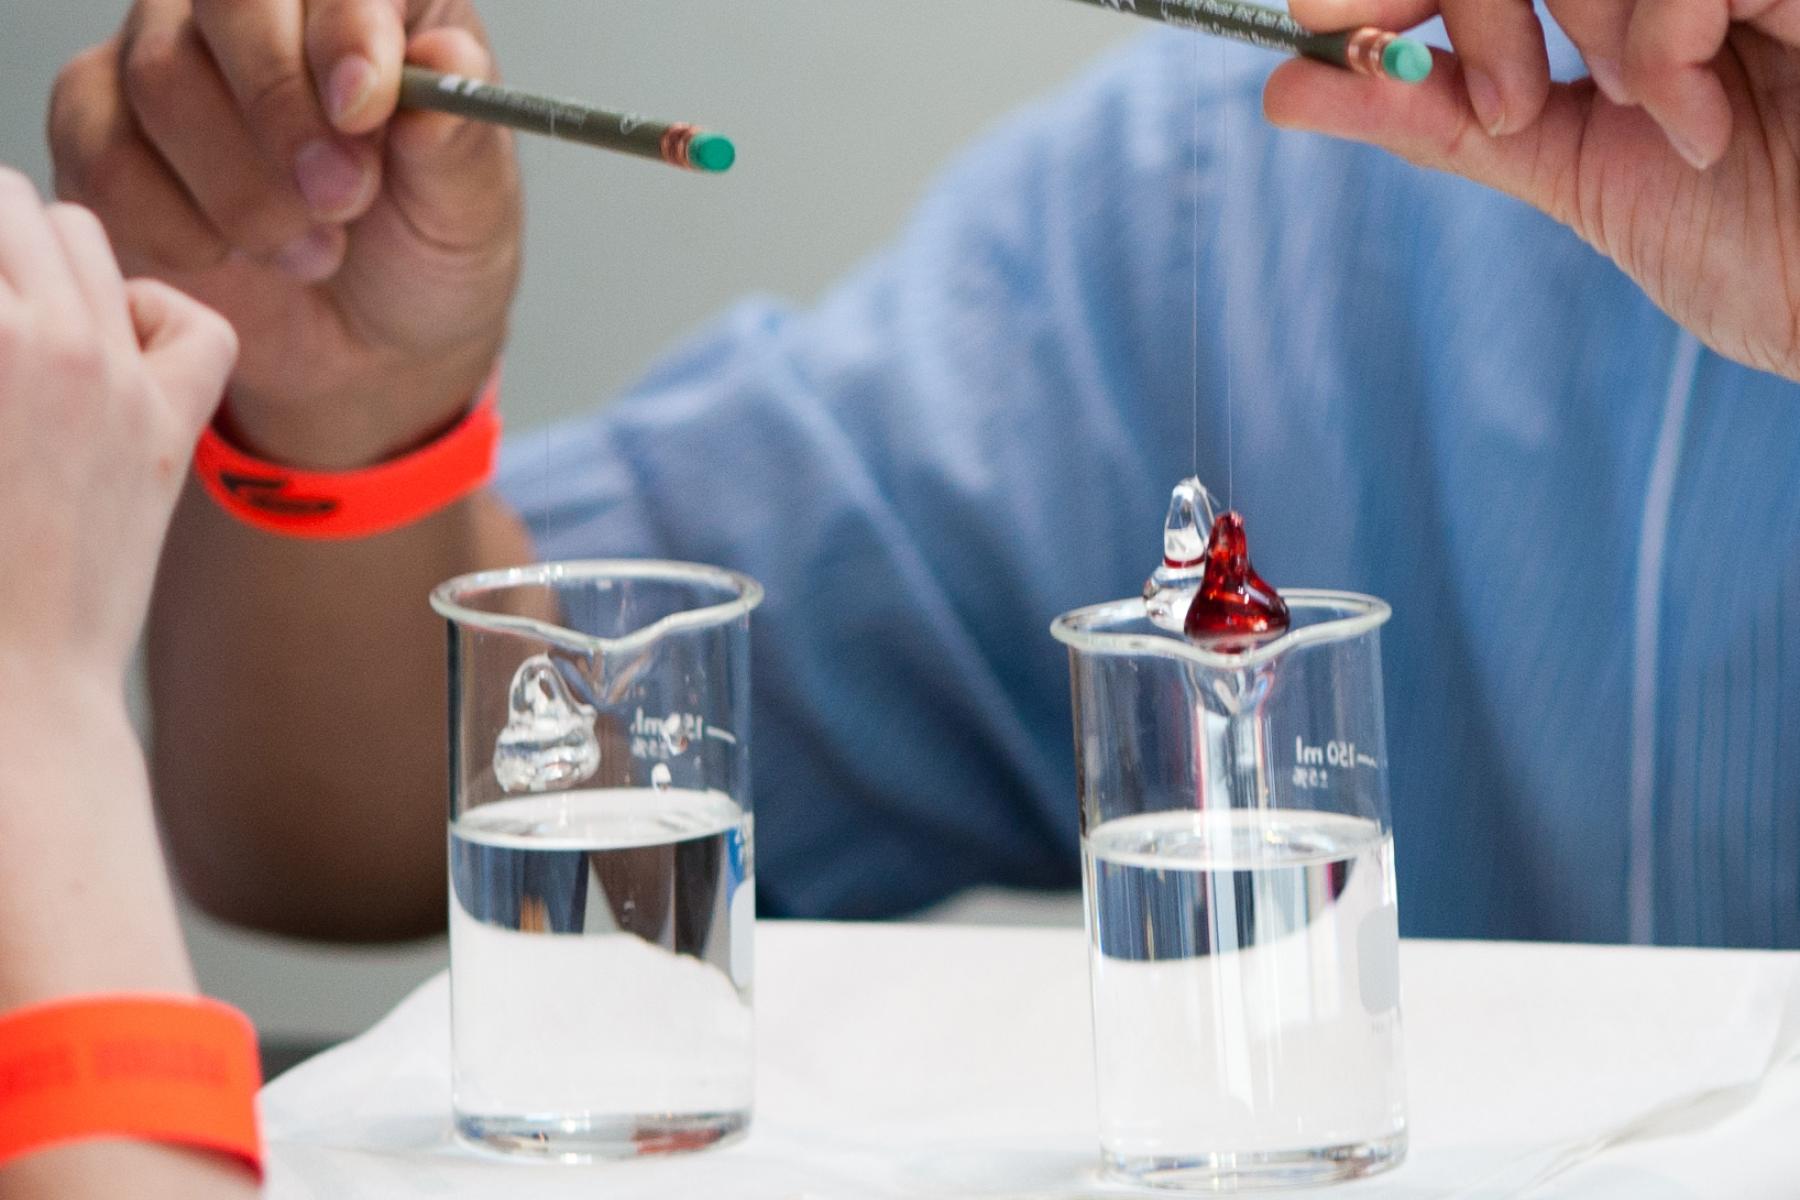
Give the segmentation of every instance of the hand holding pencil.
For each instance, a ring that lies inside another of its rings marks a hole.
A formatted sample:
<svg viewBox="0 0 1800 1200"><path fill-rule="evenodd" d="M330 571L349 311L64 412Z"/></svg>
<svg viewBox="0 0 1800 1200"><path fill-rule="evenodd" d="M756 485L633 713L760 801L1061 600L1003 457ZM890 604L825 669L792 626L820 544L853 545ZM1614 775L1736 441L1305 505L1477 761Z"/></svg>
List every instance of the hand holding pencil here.
<svg viewBox="0 0 1800 1200"><path fill-rule="evenodd" d="M504 335L520 262L521 193L511 132L491 123L398 107L403 63L471 79L492 79L495 67L474 9L463 2L421 6L410 28L390 0L137 0L118 35L75 59L60 77L52 105L52 145L60 194L96 209L129 273L163 277L229 317L245 349L233 380L230 418L240 437L269 457L328 469L365 465L417 444L466 405L494 366Z"/></svg>
<svg viewBox="0 0 1800 1200"><path fill-rule="evenodd" d="M1294 0L1296 11L1316 24L1369 21L1401 27L1441 14L1455 50L1418 89L1382 88L1308 62L1285 62L1269 79L1263 106L1275 123L1375 144L1416 163L1467 177L1535 205L1614 261L1670 317L1719 354L1792 381L1800 378L1800 205L1794 202L1800 155L1794 136L1800 109L1792 84L1800 74L1800 26L1789 6L1744 6L1721 0L1549 0L1548 10L1585 60L1591 77L1553 81L1543 30L1532 8L1470 0Z"/></svg>

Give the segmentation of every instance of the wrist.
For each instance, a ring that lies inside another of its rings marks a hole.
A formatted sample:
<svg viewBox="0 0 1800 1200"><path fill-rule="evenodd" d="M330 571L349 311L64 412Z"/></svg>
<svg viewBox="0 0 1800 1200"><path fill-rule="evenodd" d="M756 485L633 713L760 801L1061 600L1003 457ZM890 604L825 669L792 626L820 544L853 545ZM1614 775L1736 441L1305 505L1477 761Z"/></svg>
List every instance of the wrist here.
<svg viewBox="0 0 1800 1200"><path fill-rule="evenodd" d="M48 680L40 670L23 668L16 657L0 669L0 823L0 1010L74 994L128 990L188 993L195 988L160 855L141 750L125 709L122 689L71 668Z"/></svg>
<svg viewBox="0 0 1800 1200"><path fill-rule="evenodd" d="M218 418L221 429L235 446L259 458L301 470L334 472L364 469L395 459L432 441L465 415L491 374L500 354L496 343L459 354L422 371L416 363L373 372L366 379L348 380L331 391L305 398L279 397L235 381Z"/></svg>
<svg viewBox="0 0 1800 1200"><path fill-rule="evenodd" d="M496 401L498 370L478 397L451 425L416 448L370 466L351 470L310 471L250 455L217 427L202 432L193 455L193 473L217 505L244 524L268 533L316 541L352 540L381 535L414 524L467 498L492 479L502 429Z"/></svg>

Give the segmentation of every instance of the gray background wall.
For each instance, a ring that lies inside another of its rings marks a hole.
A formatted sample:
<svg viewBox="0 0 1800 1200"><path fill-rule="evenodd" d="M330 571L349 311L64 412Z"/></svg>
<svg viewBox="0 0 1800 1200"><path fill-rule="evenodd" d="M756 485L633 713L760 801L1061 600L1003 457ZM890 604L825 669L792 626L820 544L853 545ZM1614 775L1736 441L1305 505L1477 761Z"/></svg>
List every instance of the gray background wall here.
<svg viewBox="0 0 1800 1200"><path fill-rule="evenodd" d="M1097 52L1139 30L1137 22L1053 0L491 0L481 5L509 80L517 84L712 125L738 141L742 165L724 178L697 179L660 167L528 138L522 148L529 195L527 268L508 365L507 410L514 429L582 409L619 391L680 335L745 291L770 292L804 302L894 231L932 173L953 150L1008 109L1069 76ZM203 981L212 991L247 1007L265 1033L280 1037L335 1037L365 1026L442 960L441 944L371 951L308 947L243 935L192 916L189 932ZM42 131L45 96L59 64L82 46L109 35L125 12L123 0L0 0L0 158L49 185ZM1026 901L975 910L1001 919L1042 920L1046 910Z"/></svg>

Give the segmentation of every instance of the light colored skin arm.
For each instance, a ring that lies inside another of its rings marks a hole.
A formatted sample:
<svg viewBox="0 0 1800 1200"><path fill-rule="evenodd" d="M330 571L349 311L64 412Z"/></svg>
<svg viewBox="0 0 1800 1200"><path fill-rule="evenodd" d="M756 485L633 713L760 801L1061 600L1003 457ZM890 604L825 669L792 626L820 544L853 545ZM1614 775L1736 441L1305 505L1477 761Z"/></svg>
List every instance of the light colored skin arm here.
<svg viewBox="0 0 1800 1200"><path fill-rule="evenodd" d="M157 552L197 432L210 412L235 350L231 329L219 318L162 284L123 283L97 220L70 205L45 210L23 176L0 168L0 764L0 1011L72 995L124 991L190 994L196 989L158 851L144 764L124 707L123 673L143 618ZM120 1143L79 1143L32 1154L0 1168L0 1200L132 1196L225 1200L257 1192L247 1172L214 1156L174 1147Z"/></svg>
<svg viewBox="0 0 1800 1200"><path fill-rule="evenodd" d="M328 470L365 466L413 448L456 418L494 366L519 268L520 195L511 139L505 132L441 115L394 111L402 59L473 77L493 69L473 8L457 0L137 0L118 36L72 61L58 81L49 122L60 193L95 207L129 267L171 280L229 317L244 346L226 415L238 442L272 460ZM187 889L202 906L232 921L300 936L370 940L424 935L442 927L445 799L444 632L425 602L430 586L461 572L532 559L525 530L496 497L486 493L411 527L364 541L321 544L276 537L239 526L192 490L179 508L159 576L147 643L154 726L153 768L169 853Z"/></svg>

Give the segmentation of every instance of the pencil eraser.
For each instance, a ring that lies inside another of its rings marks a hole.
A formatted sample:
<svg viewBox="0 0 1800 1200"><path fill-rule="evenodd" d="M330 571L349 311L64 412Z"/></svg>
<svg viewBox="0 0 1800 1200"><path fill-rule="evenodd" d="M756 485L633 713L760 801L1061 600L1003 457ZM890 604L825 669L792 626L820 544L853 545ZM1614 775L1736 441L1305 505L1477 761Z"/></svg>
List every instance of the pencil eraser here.
<svg viewBox="0 0 1800 1200"><path fill-rule="evenodd" d="M722 172L730 168L735 161L735 148L730 139L720 134L702 133L695 136L688 150L689 159L694 166L707 172Z"/></svg>
<svg viewBox="0 0 1800 1200"><path fill-rule="evenodd" d="M1432 68L1432 56L1430 50L1421 43L1405 38L1397 38L1383 49L1381 60L1384 72L1391 78L1408 83L1417 83L1428 77Z"/></svg>

